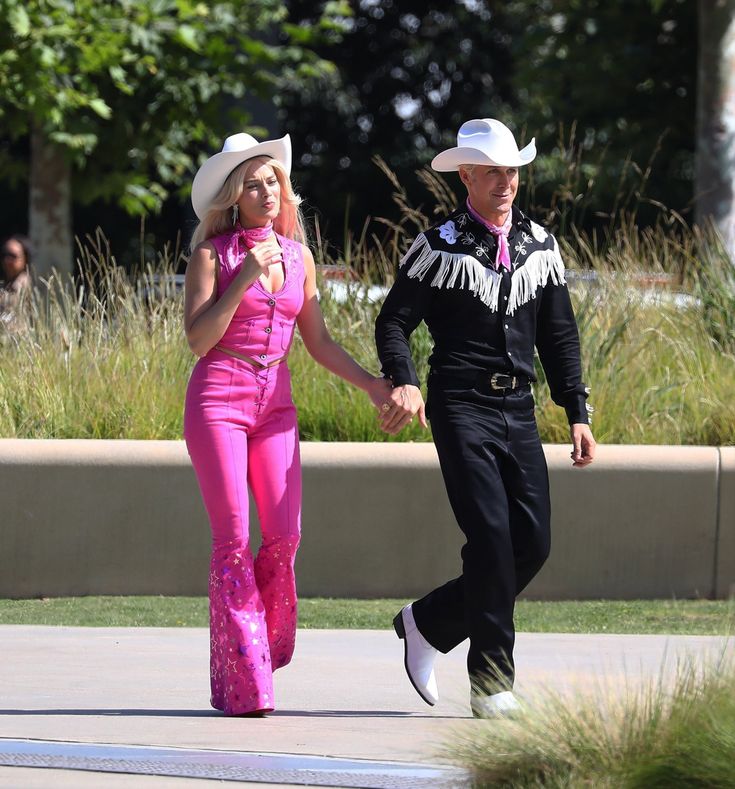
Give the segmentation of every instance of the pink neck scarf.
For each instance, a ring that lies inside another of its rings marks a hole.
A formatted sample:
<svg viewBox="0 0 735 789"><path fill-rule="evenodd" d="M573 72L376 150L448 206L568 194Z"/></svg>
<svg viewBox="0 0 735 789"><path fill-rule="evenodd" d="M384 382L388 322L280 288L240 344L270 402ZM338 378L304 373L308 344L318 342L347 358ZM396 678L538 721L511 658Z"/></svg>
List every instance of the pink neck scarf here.
<svg viewBox="0 0 735 789"><path fill-rule="evenodd" d="M253 248L256 244L266 240L270 236L273 231L273 225L272 222L264 226L260 226L251 228L244 228L238 225L237 234L243 241L249 250Z"/></svg>
<svg viewBox="0 0 735 789"><path fill-rule="evenodd" d="M270 223L264 226L249 228L244 228L237 224L233 230L233 234L226 246L226 250L232 255L231 259L237 259L241 253L246 253L256 245L256 244L266 240L273 232L273 224Z"/></svg>
<svg viewBox="0 0 735 789"><path fill-rule="evenodd" d="M498 243L495 265L496 270L500 269L501 265L509 271L511 270L511 263L507 237L512 225L512 210L509 211L504 222L501 226L495 225L484 218L473 208L468 197L467 202L467 207L472 217L486 227L491 233L497 237Z"/></svg>

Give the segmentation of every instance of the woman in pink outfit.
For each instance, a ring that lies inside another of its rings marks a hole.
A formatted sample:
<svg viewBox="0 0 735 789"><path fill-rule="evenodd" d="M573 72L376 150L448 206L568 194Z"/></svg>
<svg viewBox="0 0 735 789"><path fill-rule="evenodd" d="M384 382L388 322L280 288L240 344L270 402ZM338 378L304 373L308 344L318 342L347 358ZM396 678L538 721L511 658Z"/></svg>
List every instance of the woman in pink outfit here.
<svg viewBox="0 0 735 789"><path fill-rule="evenodd" d="M297 423L287 359L296 324L306 348L321 365L366 391L378 409L387 401L391 385L365 371L329 335L318 303L313 256L305 245L298 200L289 181L291 154L290 137L259 143L247 133L228 137L221 152L208 159L196 174L192 188L192 202L200 221L192 240L192 255L185 275L185 331L191 349L200 358L194 368L186 394L184 430L187 447L198 479L212 531L212 554L209 580L211 704L228 715L262 715L274 709L272 672L290 662L294 647L297 604L293 562L300 538L301 479ZM262 544L255 559L248 541L248 488L254 497L262 532Z"/></svg>

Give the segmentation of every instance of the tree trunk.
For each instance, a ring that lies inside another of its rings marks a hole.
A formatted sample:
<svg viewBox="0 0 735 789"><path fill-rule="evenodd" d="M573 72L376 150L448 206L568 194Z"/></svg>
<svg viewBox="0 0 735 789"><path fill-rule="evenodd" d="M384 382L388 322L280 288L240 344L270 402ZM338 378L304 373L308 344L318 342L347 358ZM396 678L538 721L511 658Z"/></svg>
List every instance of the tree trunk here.
<svg viewBox="0 0 735 789"><path fill-rule="evenodd" d="M695 198L696 204L696 220L700 225L712 220L722 236L731 258L735 264L735 0L699 0L699 30L696 180Z"/></svg>
<svg viewBox="0 0 735 789"><path fill-rule="evenodd" d="M54 270L63 274L73 273L73 238L71 222L71 169L63 148L49 141L41 130L35 128L31 134L31 154L29 200L29 233L35 249L34 260L36 276L47 277Z"/></svg>

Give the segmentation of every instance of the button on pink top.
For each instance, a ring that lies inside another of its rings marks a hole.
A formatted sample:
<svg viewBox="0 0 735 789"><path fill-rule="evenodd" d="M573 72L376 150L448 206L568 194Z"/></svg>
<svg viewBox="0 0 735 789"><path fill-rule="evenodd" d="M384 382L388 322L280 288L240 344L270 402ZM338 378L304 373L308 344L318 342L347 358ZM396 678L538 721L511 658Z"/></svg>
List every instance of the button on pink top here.
<svg viewBox="0 0 735 789"><path fill-rule="evenodd" d="M225 333L218 344L254 358L265 364L285 356L288 352L293 338L296 317L301 309L304 299L305 274L301 244L277 234L275 235L282 249L285 278L282 288L271 294L263 286L259 278L247 289ZM220 263L217 286L219 299L238 272L248 251L241 230L210 238L218 254Z"/></svg>

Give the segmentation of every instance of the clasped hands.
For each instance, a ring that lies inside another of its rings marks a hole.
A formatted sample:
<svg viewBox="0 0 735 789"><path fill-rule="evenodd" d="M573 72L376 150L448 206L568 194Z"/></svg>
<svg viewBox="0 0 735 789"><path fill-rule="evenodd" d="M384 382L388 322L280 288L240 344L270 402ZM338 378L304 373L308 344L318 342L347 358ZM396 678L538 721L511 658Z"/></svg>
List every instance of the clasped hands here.
<svg viewBox="0 0 735 789"><path fill-rule="evenodd" d="M423 428L428 428L425 413L425 404L420 389L415 386L408 384L391 388L379 410L380 426L383 431L394 436L408 424L413 421L414 416L418 416L419 421Z"/></svg>
<svg viewBox="0 0 735 789"><path fill-rule="evenodd" d="M420 389L412 385L401 385L389 390L384 400L379 406L381 430L394 436L417 416L422 427L427 428L424 402ZM588 465L593 462L596 448L596 443L588 424L572 424L570 429L572 444L571 456L574 467L580 468Z"/></svg>

